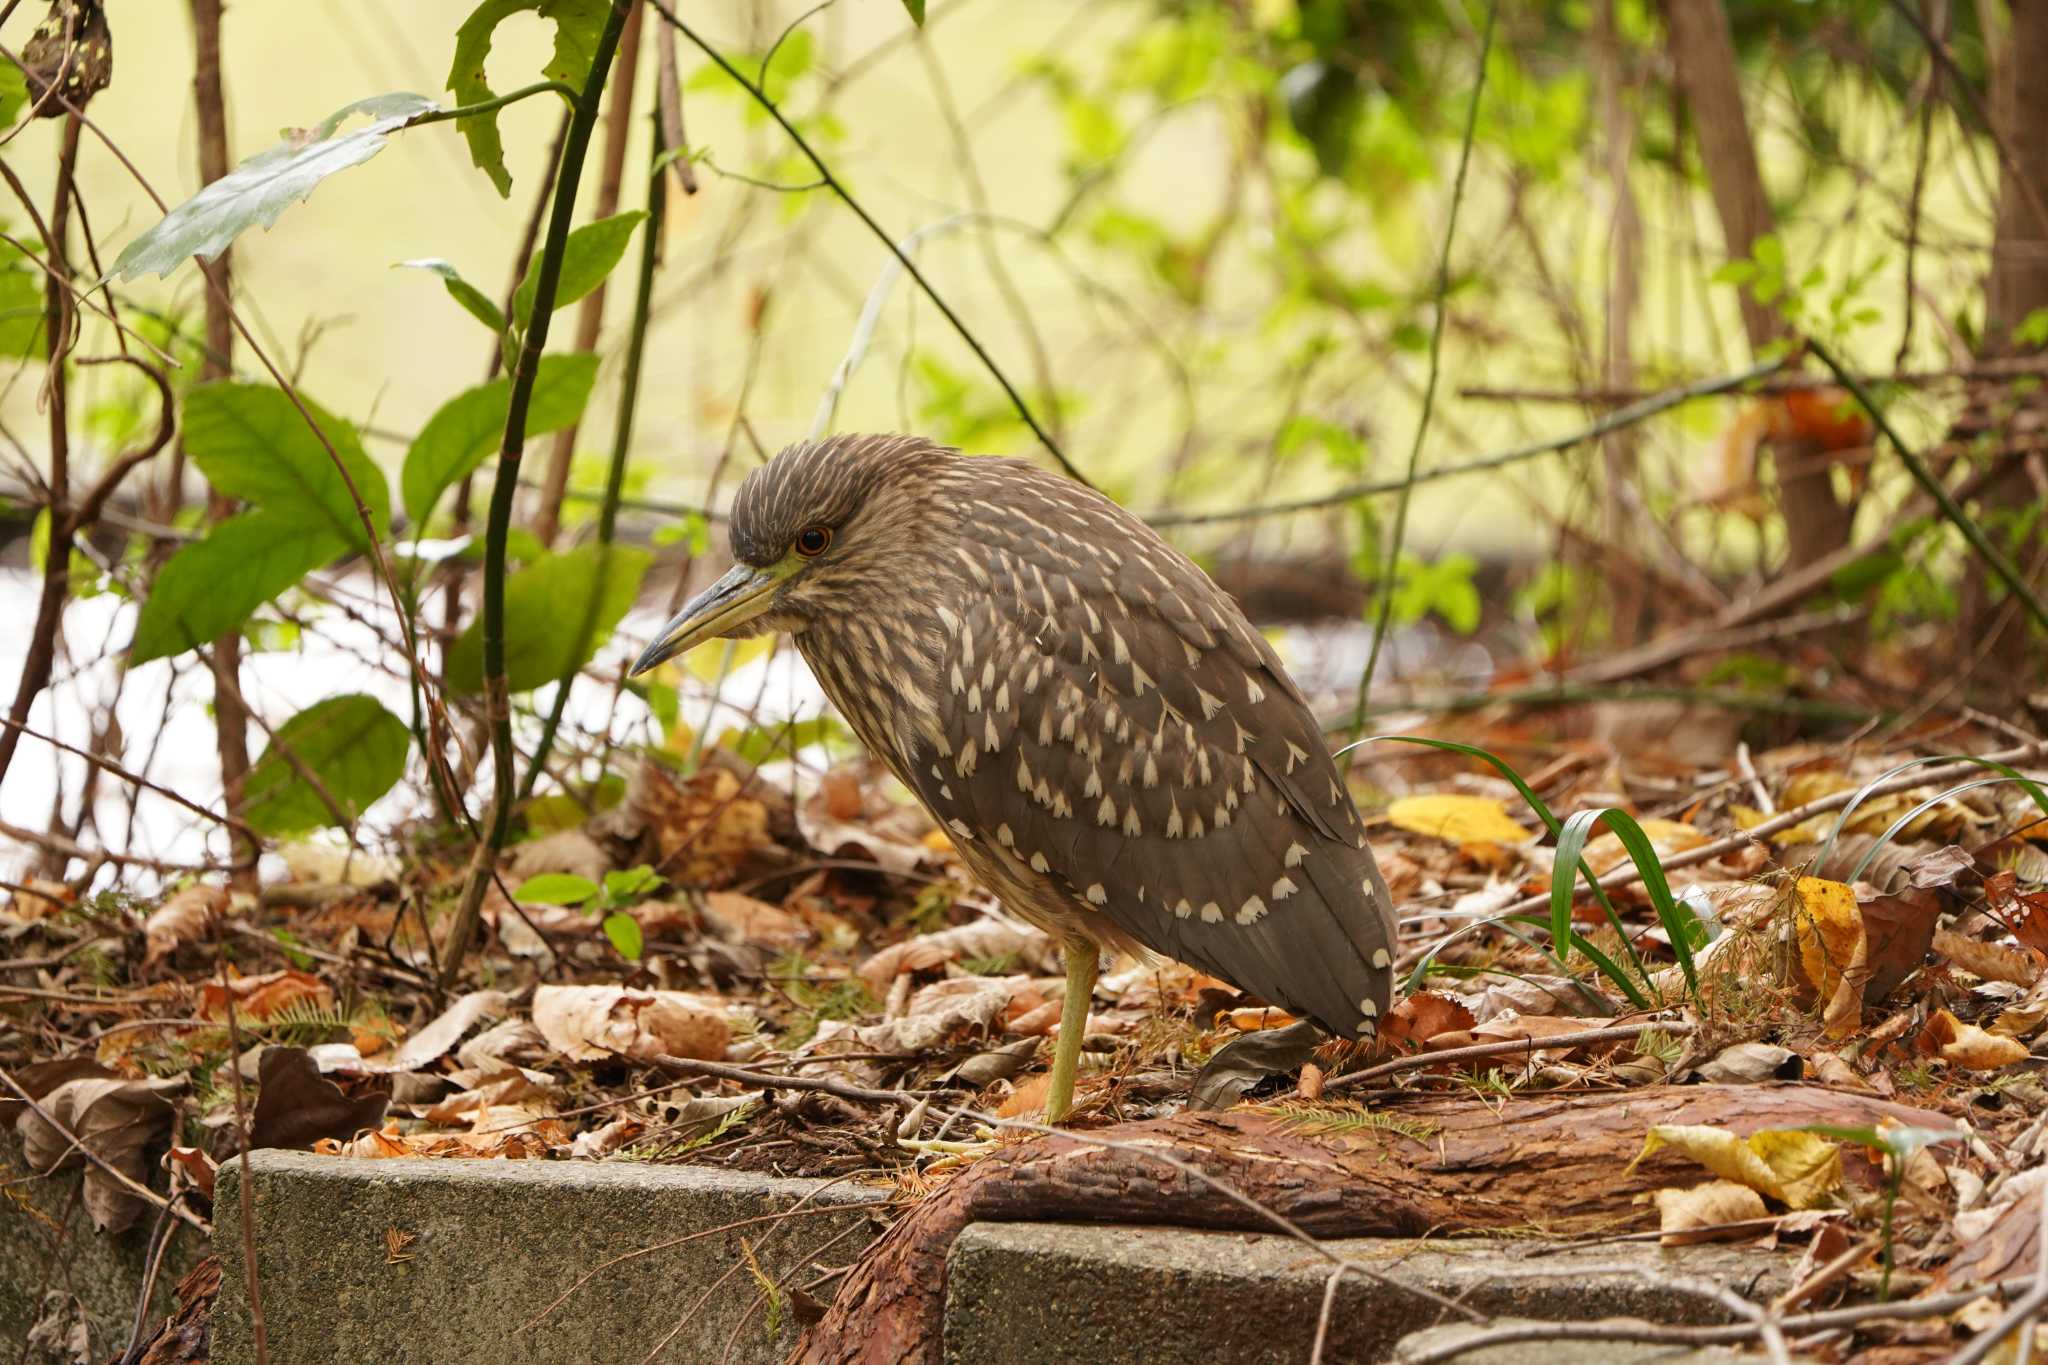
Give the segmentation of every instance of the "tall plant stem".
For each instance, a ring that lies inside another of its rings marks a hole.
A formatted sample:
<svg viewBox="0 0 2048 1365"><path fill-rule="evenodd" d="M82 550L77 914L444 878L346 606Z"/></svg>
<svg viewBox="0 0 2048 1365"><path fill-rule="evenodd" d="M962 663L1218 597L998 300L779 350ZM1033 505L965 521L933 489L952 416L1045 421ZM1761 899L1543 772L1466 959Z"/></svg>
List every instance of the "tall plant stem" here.
<svg viewBox="0 0 2048 1365"><path fill-rule="evenodd" d="M439 983L445 992L457 980L508 826L516 793L510 703L505 660L505 584L508 535L524 446L529 405L554 308L582 170L605 85L631 0L613 0L564 139L552 209L541 256L532 315L512 378L507 421L493 485L486 530L482 615L484 693L491 725L494 783L492 813L472 861L465 890L451 925Z"/></svg>
<svg viewBox="0 0 2048 1365"><path fill-rule="evenodd" d="M1447 310L1451 256L1458 215L1461 208L1498 11L1498 0L1489 0L1472 93L1469 102L1438 267L1434 316L1429 344L1426 386L1402 485L1397 498L1394 524L1379 588L1381 599L1368 661L1360 679L1356 711L1363 716L1391 620L1394 589L1421 452L1432 420L1441 365L1441 345Z"/></svg>
<svg viewBox="0 0 2048 1365"><path fill-rule="evenodd" d="M558 683L552 707L518 795L522 802L531 795L553 747L578 670L573 661L582 657L594 627L594 618L610 572L610 555L633 431L649 320L654 277L658 266L666 198L662 176L663 137L658 103L654 119L653 153L648 180L648 216L642 227L642 247L621 391L597 536L601 547L600 560L577 649L570 655L571 664Z"/></svg>

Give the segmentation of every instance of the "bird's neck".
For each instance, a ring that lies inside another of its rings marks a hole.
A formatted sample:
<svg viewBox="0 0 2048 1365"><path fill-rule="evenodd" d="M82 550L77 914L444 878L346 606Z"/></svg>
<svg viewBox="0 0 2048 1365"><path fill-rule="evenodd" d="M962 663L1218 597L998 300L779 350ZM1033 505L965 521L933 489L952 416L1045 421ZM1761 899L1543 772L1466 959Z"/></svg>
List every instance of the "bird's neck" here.
<svg viewBox="0 0 2048 1365"><path fill-rule="evenodd" d="M939 668L939 622L910 618L902 625L883 626L858 620L808 628L794 636L799 650L829 698L867 748L897 768L900 757L912 754L933 735L937 720L930 707Z"/></svg>

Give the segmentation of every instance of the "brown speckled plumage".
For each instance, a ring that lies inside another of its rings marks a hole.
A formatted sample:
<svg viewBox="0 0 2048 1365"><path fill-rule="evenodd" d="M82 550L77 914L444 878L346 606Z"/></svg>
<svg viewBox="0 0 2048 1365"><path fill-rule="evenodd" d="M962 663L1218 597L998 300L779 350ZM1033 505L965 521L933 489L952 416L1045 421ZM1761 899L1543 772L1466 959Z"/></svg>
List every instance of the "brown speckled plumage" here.
<svg viewBox="0 0 2048 1365"><path fill-rule="evenodd" d="M733 511L732 544L742 561L765 566L784 556L800 527L831 526L834 548L787 583L754 628L787 630L850 725L932 812L974 872L1016 913L1065 940L1141 947L1193 964L1349 1037L1369 1032L1389 1001L1394 930L1388 897L1355 810L1309 710L1270 646L1198 567L1108 498L1016 459L967 458L916 438L865 436L790 447L746 480Z"/></svg>

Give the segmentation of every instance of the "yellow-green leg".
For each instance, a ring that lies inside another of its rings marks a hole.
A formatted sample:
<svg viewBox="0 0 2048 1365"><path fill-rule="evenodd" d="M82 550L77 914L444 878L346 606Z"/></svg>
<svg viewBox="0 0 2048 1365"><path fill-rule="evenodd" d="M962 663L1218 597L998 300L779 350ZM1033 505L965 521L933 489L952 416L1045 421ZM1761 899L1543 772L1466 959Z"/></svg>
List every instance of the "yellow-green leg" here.
<svg viewBox="0 0 2048 1365"><path fill-rule="evenodd" d="M1060 1026L1046 1102L1046 1122L1053 1125L1062 1122L1071 1110L1078 1064L1099 964L1099 949L1091 942L1064 944L1063 953L1066 970L1066 985Z"/></svg>

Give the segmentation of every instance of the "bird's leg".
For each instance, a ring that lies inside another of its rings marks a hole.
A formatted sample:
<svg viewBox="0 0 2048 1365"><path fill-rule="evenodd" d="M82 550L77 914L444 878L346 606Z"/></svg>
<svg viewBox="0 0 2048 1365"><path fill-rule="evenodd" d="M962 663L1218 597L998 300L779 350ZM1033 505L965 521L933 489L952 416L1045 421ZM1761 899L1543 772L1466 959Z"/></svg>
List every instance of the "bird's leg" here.
<svg viewBox="0 0 2048 1365"><path fill-rule="evenodd" d="M1092 941L1069 941L1063 947L1066 976L1065 995L1045 1109L1046 1123L1055 1124L1063 1121L1071 1109L1079 1058L1099 965L1099 949Z"/></svg>

